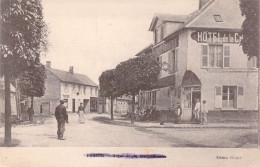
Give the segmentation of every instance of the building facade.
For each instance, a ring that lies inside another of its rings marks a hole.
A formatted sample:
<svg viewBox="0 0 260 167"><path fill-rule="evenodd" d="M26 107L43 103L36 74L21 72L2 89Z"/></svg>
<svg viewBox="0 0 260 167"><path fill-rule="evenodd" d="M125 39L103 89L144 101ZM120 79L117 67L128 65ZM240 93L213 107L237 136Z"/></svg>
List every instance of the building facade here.
<svg viewBox="0 0 260 167"><path fill-rule="evenodd" d="M47 77L45 81L45 86L46 88L44 97L39 98L35 98L34 103L34 107L35 113L42 114L54 114L55 108L59 103L60 99L66 100L64 104L69 112L77 112L78 107L82 102L86 112L97 112L98 85L91 80L88 76L76 73L75 74L72 67L70 67L69 71L64 71L51 68L51 62L47 61L46 66L46 73Z"/></svg>
<svg viewBox="0 0 260 167"><path fill-rule="evenodd" d="M185 16L156 14L153 19L149 30L153 32L154 36L154 44L148 49L157 60L168 67L162 70L158 82L158 88L153 90L140 93L140 103L141 107L152 106L159 110L168 110L174 108L178 101L183 109L183 119L190 119L195 105L196 99L203 100L207 100L209 111L252 111L258 109L257 79L258 77L257 61L255 58L248 60L248 58L243 52L240 43L242 38L239 34L241 30L241 26L244 19L241 15L238 0L201 0L199 9L189 15ZM147 47L136 55L138 56L147 54Z"/></svg>

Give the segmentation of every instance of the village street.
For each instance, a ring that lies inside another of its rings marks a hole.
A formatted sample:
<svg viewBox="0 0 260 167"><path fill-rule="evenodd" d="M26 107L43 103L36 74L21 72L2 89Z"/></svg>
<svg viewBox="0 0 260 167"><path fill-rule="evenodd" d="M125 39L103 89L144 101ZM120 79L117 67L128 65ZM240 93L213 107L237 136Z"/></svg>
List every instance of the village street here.
<svg viewBox="0 0 260 167"><path fill-rule="evenodd" d="M89 113L85 115L85 124L78 124L77 119L78 119L77 114L69 114L69 124L66 124L65 136L66 140L58 140L56 135L57 127L54 116L46 119L44 124L35 126L13 127L12 130L13 146L20 147L206 147L247 148L255 148L257 141L257 130L246 128L242 129L236 128L174 128L150 127L132 126L116 124L111 124L107 121L103 121L99 118L105 118L109 121L109 115L103 114ZM3 142L4 132L3 126L0 130L0 138Z"/></svg>

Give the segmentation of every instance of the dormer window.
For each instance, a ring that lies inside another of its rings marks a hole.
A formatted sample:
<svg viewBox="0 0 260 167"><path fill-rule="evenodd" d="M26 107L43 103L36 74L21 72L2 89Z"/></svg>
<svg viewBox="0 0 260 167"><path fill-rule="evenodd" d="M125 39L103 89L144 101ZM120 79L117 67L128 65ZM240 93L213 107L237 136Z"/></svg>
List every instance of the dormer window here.
<svg viewBox="0 0 260 167"><path fill-rule="evenodd" d="M223 22L223 19L221 15L214 15L214 18L216 22Z"/></svg>

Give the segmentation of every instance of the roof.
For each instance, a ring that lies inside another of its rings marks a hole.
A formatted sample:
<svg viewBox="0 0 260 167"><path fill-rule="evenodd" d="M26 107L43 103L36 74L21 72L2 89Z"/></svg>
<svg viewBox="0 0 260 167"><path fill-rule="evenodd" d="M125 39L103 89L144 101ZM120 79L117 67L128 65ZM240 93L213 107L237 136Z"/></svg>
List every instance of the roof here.
<svg viewBox="0 0 260 167"><path fill-rule="evenodd" d="M153 44L151 44L147 46L136 54L135 56L140 56L141 53L145 53L147 51L152 50Z"/></svg>
<svg viewBox="0 0 260 167"><path fill-rule="evenodd" d="M223 29L237 29L237 30L241 29L241 26L245 18L241 16L241 13L239 5L239 0L209 0L202 8L191 13L190 15L186 16L186 19L172 34L173 34L180 30L184 28L213 28L218 29L216 28ZM159 17L153 18L149 31L153 31L157 21ZM185 16L179 14L180 18L175 15L171 15L173 19L180 21L185 19ZM216 22L214 19L214 15L219 15L223 18L223 22ZM165 18L168 18L166 14ZM164 18L162 17L161 17L162 21Z"/></svg>
<svg viewBox="0 0 260 167"><path fill-rule="evenodd" d="M189 15L179 15L163 14L158 14L158 13L154 15L152 22L149 29L151 31L153 31L155 27L158 20L161 20L163 22L174 22L183 23L187 20L188 16Z"/></svg>
<svg viewBox="0 0 260 167"><path fill-rule="evenodd" d="M59 79L64 82L66 82L78 84L92 86L99 86L91 80L88 76L81 74L75 73L71 74L70 72L60 70L49 68L46 69L48 70L52 73Z"/></svg>
<svg viewBox="0 0 260 167"><path fill-rule="evenodd" d="M239 5L239 0L210 0L201 10L195 11L192 15L185 23L184 26L188 28L212 28L231 29L241 29L241 26L244 20L244 17L242 17L241 12ZM223 18L223 22L216 22L214 19L214 15L219 15Z"/></svg>

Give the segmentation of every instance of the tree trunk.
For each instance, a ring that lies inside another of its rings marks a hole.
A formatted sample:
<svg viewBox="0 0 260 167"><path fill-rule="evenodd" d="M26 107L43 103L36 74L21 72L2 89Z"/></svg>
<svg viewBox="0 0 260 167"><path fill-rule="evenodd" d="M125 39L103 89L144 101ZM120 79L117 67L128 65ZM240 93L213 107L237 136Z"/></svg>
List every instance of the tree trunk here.
<svg viewBox="0 0 260 167"><path fill-rule="evenodd" d="M15 86L16 90L15 89L16 94L15 92L16 98L16 105L17 113L17 117L20 121L22 118L21 114L21 110L20 95L20 90L18 86L18 82L16 78L15 82Z"/></svg>
<svg viewBox="0 0 260 167"><path fill-rule="evenodd" d="M131 124L134 124L134 118L135 104L135 93L132 93L132 106L131 119Z"/></svg>
<svg viewBox="0 0 260 167"><path fill-rule="evenodd" d="M10 82L11 72L10 67L8 62L5 62L4 65L4 74L5 92L5 131L4 146L8 146L7 147L11 145L11 111L10 92L11 94L10 87Z"/></svg>
<svg viewBox="0 0 260 167"><path fill-rule="evenodd" d="M33 110L34 97L32 96L31 96L31 106Z"/></svg>
<svg viewBox="0 0 260 167"><path fill-rule="evenodd" d="M111 120L114 120L113 111L113 96L111 96Z"/></svg>

